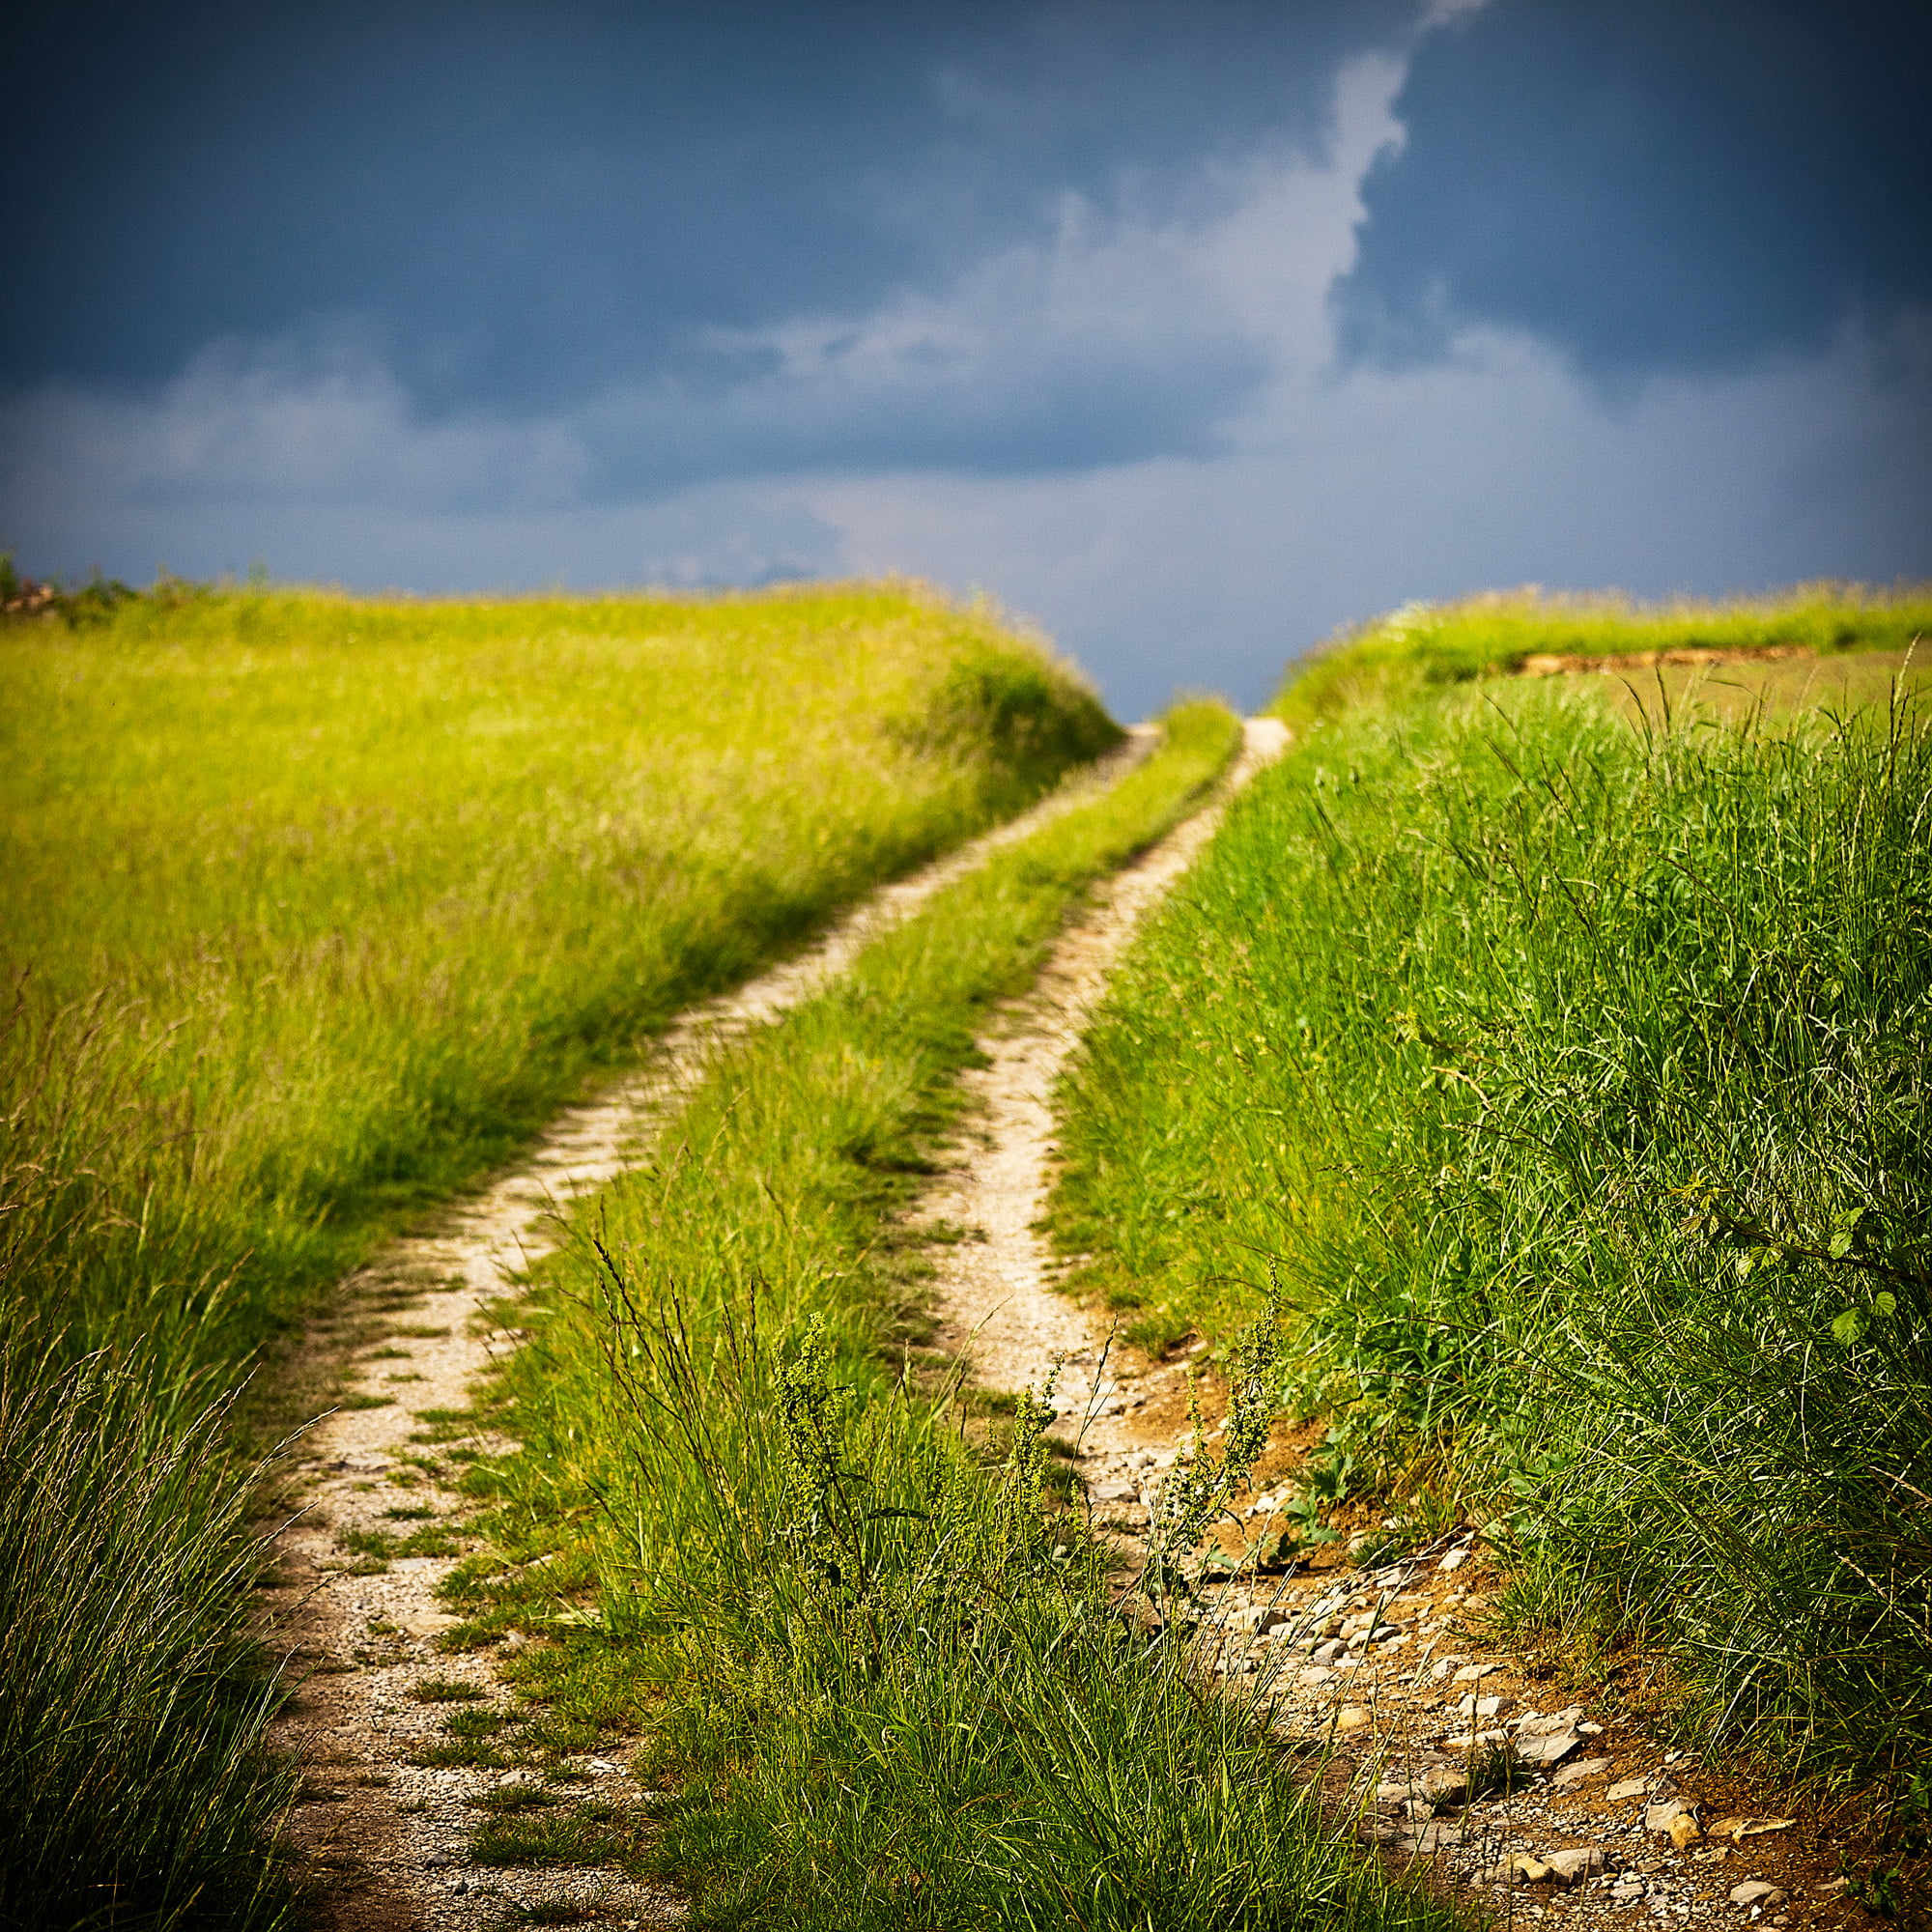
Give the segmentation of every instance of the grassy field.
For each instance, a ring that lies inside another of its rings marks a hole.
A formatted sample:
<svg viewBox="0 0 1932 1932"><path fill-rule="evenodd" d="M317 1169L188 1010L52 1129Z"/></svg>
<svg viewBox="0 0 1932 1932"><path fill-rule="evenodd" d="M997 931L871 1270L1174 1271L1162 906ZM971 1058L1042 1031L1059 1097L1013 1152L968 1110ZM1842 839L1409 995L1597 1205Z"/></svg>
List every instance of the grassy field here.
<svg viewBox="0 0 1932 1932"><path fill-rule="evenodd" d="M165 1923L267 1923L281 1908L259 1843L283 1787L253 1752L264 1702L239 1672L247 1488L225 1393L319 1292L394 1223L484 1172L599 1066L621 1060L672 1010L798 942L844 899L1020 807L1120 734L1081 684L986 613L890 584L754 596L434 605L257 589L128 598L81 624L38 620L0 629L0 859L8 883L0 942L14 984L0 1065L0 1918L10 1924Z"/></svg>
<svg viewBox="0 0 1932 1932"><path fill-rule="evenodd" d="M317 1282L337 1274L378 1225L487 1168L596 1065L620 1057L673 1009L799 939L838 901L1013 810L1117 734L1089 696L984 618L887 587L741 599L435 605L246 591L119 610L111 622L77 630L19 626L0 637L0 863L9 881L0 951L18 989L4 1073L23 1154L45 1133L74 1137L59 1166L91 1172L61 1309L88 1340L110 1337L129 1307L146 1336L163 1320L195 1326L183 1348L239 1359Z"/></svg>
<svg viewBox="0 0 1932 1932"><path fill-rule="evenodd" d="M1344 633L1298 668L1276 703L1279 714L1295 726L1338 716L1366 703L1391 702L1430 688L1484 677L1574 667L1575 661L1793 652L1803 660L1879 650L1902 651L1932 632L1932 585L1905 585L1889 592L1852 584L1817 583L1760 598L1643 605L1607 592L1551 596L1535 587L1474 597L1456 604L1410 606Z"/></svg>
<svg viewBox="0 0 1932 1932"><path fill-rule="evenodd" d="M669 1874L695 1892L694 1925L861 1928L1432 1926L1446 1917L1325 1835L1291 1765L1236 1706L1197 1694L1174 1647L1148 1641L1109 1609L1104 1564L1053 1507L1050 1463L1029 1406L988 1431L964 1426L924 1349L919 1250L894 1225L957 1100L953 1080L991 1000L1023 986L1082 887L1170 824L1233 751L1236 722L1215 706L1178 713L1165 749L1112 793L998 857L866 954L846 980L734 1054L675 1124L652 1168L620 1180L579 1216L580 1242L545 1264L522 1319L536 1330L498 1390L526 1449L471 1477L498 1496L492 1555L471 1565L466 1593L478 1639L512 1623L559 1634L513 1669L550 1707L526 1732L490 1741L499 1760L554 1748L558 1724L616 1719L648 1732L640 1776L677 1796L628 1819L595 1799L485 1826L477 1855L510 1862L599 1848Z"/></svg>
<svg viewBox="0 0 1932 1932"><path fill-rule="evenodd" d="M1131 1336L1157 1351L1195 1330L1224 1336L1258 1306L1272 1272L1294 1303L1296 1360L1283 1405L1330 1421L1301 1505L1313 1535L1325 1504L1373 1497L1397 1542L1463 1517L1482 1525L1514 1568L1508 1612L1597 1655L1634 1639L1673 1661L1688 1731L1865 1788L1905 1777L1932 1747L1932 1548L1923 1527L1932 1480L1932 737L1909 694L1835 712L1776 704L1729 716L1678 696L1671 714L1620 702L1613 679L1468 683L1452 674L1341 710L1285 694L1299 742L1236 806L1208 857L1128 960L1070 1082L1056 1227L1067 1251L1094 1253L1084 1286L1124 1310Z"/></svg>

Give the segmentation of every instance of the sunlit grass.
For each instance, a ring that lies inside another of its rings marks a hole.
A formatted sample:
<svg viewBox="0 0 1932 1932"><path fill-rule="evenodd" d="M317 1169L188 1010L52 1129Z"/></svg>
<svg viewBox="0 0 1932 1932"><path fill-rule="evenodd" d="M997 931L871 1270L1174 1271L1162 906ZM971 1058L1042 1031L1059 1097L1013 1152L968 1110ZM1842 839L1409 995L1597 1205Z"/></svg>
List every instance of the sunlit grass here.
<svg viewBox="0 0 1932 1932"><path fill-rule="evenodd" d="M61 1276L62 1315L100 1338L134 1305L138 1324L203 1319L187 1348L238 1358L396 1212L435 1197L500 1156L594 1065L620 1058L675 1008L796 942L839 900L1009 811L1116 735L1091 697L991 618L890 584L754 597L462 604L383 603L312 593L226 592L165 609L137 603L98 628L0 634L0 865L7 882L0 950L20 989L5 1080L14 1106L43 1079L97 1081L113 1113L83 1108L68 1166L92 1170ZM32 1103L8 1125L25 1151L41 1115Z"/></svg>
<svg viewBox="0 0 1932 1932"><path fill-rule="evenodd" d="M251 1495L226 1407L209 1406L385 1229L478 1176L601 1066L622 1061L672 1010L799 943L843 900L1017 808L1121 735L1077 679L990 616L899 585L848 585L765 596L435 605L254 590L133 600L80 630L40 620L0 629L0 942L14 983L0 1059L0 1920L26 1925L274 1926L295 1905L267 1837L290 1781L260 1750L271 1701L245 1643ZM356 1575L412 1552L455 1553L449 1534L427 1521L408 1535L366 1537Z"/></svg>
<svg viewBox="0 0 1932 1932"><path fill-rule="evenodd" d="M1612 592L1551 594L1533 586L1438 605L1413 604L1343 633L1293 670L1273 709L1293 724L1340 716L1353 706L1388 700L1435 685L1518 671L1529 661L1789 650L1813 658L1862 650L1904 651L1919 638L1932 638L1932 586L1918 584L1889 590L1826 582L1761 596L1718 601L1684 599L1646 604Z"/></svg>

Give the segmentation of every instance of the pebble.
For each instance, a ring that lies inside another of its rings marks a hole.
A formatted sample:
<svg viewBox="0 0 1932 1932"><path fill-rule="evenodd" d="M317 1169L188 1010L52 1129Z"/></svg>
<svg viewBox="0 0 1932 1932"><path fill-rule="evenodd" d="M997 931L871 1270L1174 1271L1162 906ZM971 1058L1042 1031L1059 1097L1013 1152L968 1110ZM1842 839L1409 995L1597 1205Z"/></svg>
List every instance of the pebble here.
<svg viewBox="0 0 1932 1932"><path fill-rule="evenodd" d="M1713 1837L1727 1836L1740 1841L1747 1837L1787 1830L1798 1822L1795 1818L1731 1817L1719 1821L1708 1829Z"/></svg>
<svg viewBox="0 0 1932 1932"><path fill-rule="evenodd" d="M1516 1854L1507 1859L1496 1868L1494 1876L1508 1884L1523 1883L1534 1884L1549 1879L1553 1874L1550 1866L1530 1854Z"/></svg>
<svg viewBox="0 0 1932 1932"><path fill-rule="evenodd" d="M1731 1902L1741 1907L1776 1905L1784 1901L1786 1894L1780 1887L1760 1880L1743 1882L1731 1889L1728 1895Z"/></svg>
<svg viewBox="0 0 1932 1932"><path fill-rule="evenodd" d="M1556 1787L1567 1789L1604 1773L1611 1768L1612 1760L1608 1758L1592 1758L1566 1765L1556 1773L1552 1781Z"/></svg>
<svg viewBox="0 0 1932 1932"><path fill-rule="evenodd" d="M1633 1798L1646 1795L1649 1790L1649 1780L1642 1778L1622 1780L1612 1785L1606 1794L1608 1801L1621 1803Z"/></svg>
<svg viewBox="0 0 1932 1932"><path fill-rule="evenodd" d="M1545 1716L1534 1713L1526 1713L1518 1720L1517 1728L1520 1736L1526 1738L1566 1733L1576 1730L1581 1716L1582 1706L1573 1706L1555 1714Z"/></svg>
<svg viewBox="0 0 1932 1932"><path fill-rule="evenodd" d="M1336 1730L1347 1733L1366 1728L1373 1722L1372 1713L1365 1707L1358 1705L1346 1705L1339 1710L1335 1721Z"/></svg>
<svg viewBox="0 0 1932 1932"><path fill-rule="evenodd" d="M1519 1743L1517 1754L1522 1762L1548 1770L1578 1747L1580 1740L1573 1729L1559 1733L1530 1737Z"/></svg>
<svg viewBox="0 0 1932 1932"><path fill-rule="evenodd" d="M1375 1792L1375 1802L1382 1804L1406 1802L1418 1797L1430 1805L1460 1801L1465 1793L1467 1781L1465 1772L1449 1767L1433 1767L1410 1778L1390 1780L1378 1785Z"/></svg>
<svg viewBox="0 0 1932 1932"><path fill-rule="evenodd" d="M1502 1667L1501 1663L1493 1662L1467 1663L1455 1670L1453 1681L1459 1684L1473 1683Z"/></svg>

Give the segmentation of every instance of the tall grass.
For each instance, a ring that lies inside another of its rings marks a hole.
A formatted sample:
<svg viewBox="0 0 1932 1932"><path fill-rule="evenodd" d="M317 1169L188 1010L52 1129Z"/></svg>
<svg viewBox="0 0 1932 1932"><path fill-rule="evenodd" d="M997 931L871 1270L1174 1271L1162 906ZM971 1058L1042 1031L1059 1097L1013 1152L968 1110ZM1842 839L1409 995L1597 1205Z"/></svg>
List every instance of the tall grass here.
<svg viewBox="0 0 1932 1932"><path fill-rule="evenodd" d="M0 859L8 884L0 940L13 979L0 1046L0 1764L10 1776L0 1836L0 1918L18 1927L274 1925L290 1899L265 1840L287 1782L259 1747L268 1702L242 1639L250 1505L229 1394L275 1335L388 1225L482 1171L599 1065L619 1059L672 1009L799 940L844 897L1017 808L1120 734L1074 677L986 615L889 584L744 598L436 606L266 590L130 600L77 630L41 620L0 631Z"/></svg>
<svg viewBox="0 0 1932 1932"><path fill-rule="evenodd" d="M0 1164L0 1923L18 1928L281 1924L291 1904L284 1874L265 1848L292 1780L263 1760L258 1743L270 1699L240 1625L252 1570L250 1484L226 1436L225 1405L194 1363L139 1344L77 1356L33 1283L95 1206L83 1173L127 1094L106 1055L102 1015L64 1015L38 1031L16 1011L13 1017L15 1122L29 1127Z"/></svg>
<svg viewBox="0 0 1932 1932"><path fill-rule="evenodd" d="M1431 686L1518 670L1533 656L1595 659L1693 651L1734 652L1784 647L1820 655L1877 649L1901 650L1932 633L1932 584L1902 585L1889 592L1856 584L1821 582L1764 596L1717 601L1683 599L1645 605L1614 593L1548 594L1534 586L1439 605L1415 604L1344 632L1296 669L1273 708L1293 724L1339 717L1354 706L1400 698Z"/></svg>
<svg viewBox="0 0 1932 1932"><path fill-rule="evenodd" d="M264 1763L259 1743L275 1692L257 1669L237 1617L255 1565L247 1532L251 1489L231 1456L219 1405L186 1415L154 1403L155 1365L91 1359L64 1369L38 1363L15 1346L0 1361L0 1778L9 1797L0 1813L0 1921L11 1927L278 1925L288 1918L291 1895L268 1838L294 1788L294 1776Z"/></svg>
<svg viewBox="0 0 1932 1932"><path fill-rule="evenodd" d="M1134 1301L1151 1344L1237 1319L1270 1259L1302 1308L1301 1370L1284 1398L1331 1416L1321 1484L1432 1490L1473 1510L1519 1560L1518 1607L1667 1645L1707 1736L1740 1739L1824 1775L1884 1778L1932 1747L1932 1284L1926 1043L1932 1027L1932 738L1911 706L1742 728L1685 714L1642 736L1592 695L1513 686L1370 710L1318 727L1238 805L1190 887L1126 965L1072 1085L1060 1213L1067 1245L1098 1250L1090 1284Z"/></svg>
<svg viewBox="0 0 1932 1932"><path fill-rule="evenodd" d="M696 1889L696 1923L832 1928L1293 1926L1439 1923L1439 1914L1328 1841L1279 1749L1189 1680L1179 1646L1150 1641L1110 1610L1105 1562L1041 1497L1051 1490L1037 1392L1004 1432L963 1434L925 1351L919 1255L892 1228L956 1100L952 1083L989 1002L1023 983L1083 884L1168 825L1234 749L1235 721L1206 705L1175 716L1166 748L1111 794L999 857L863 956L848 980L736 1053L680 1119L652 1171L623 1179L580 1216L580 1240L546 1266L525 1319L536 1331L504 1382L525 1451L498 1463L500 1557L471 1572L472 1605L488 1623L563 1615L547 1683L642 1676L652 1780L679 1786L642 1858Z"/></svg>

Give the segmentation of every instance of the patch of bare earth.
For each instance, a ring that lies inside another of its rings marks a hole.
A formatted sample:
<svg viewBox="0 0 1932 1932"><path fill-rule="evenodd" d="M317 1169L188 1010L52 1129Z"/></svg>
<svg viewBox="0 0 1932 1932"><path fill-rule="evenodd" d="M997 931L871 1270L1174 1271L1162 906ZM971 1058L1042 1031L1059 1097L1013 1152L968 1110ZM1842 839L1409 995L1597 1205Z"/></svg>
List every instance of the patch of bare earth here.
<svg viewBox="0 0 1932 1932"><path fill-rule="evenodd" d="M1199 1605L1198 1666L1277 1730L1315 1747L1328 1797L1367 1843L1404 1865L1425 1861L1443 1889L1513 1918L1609 1928L1689 1925L1805 1927L1864 1918L1844 1898L1833 1822L1769 1787L1663 1748L1630 1719L1599 1712L1548 1663L1514 1654L1483 1634L1492 1577L1481 1549L1465 1535L1403 1562L1364 1572L1331 1549L1300 1568L1204 1583ZM1241 760L1209 805L1097 892L1092 909L1066 930L1032 991L1005 1008L980 1043L989 1064L965 1077L977 1102L969 1127L914 1219L971 1236L932 1249L934 1303L944 1337L984 1386L1037 1390L1058 1372L1056 1434L1075 1447L1092 1521L1135 1562L1160 1482L1187 1439L1187 1365L1149 1361L1115 1339L1098 1317L1055 1291L1061 1265L1036 1232L1052 1182L1054 1085L1133 932L1210 838L1227 799L1280 749L1285 734L1273 721L1251 721ZM1264 1487L1243 1505L1243 1541L1264 1542L1286 1499ZM1289 1431L1261 1466L1285 1472L1298 1457ZM1210 1417L1221 1406L1211 1385L1203 1391Z"/></svg>
<svg viewBox="0 0 1932 1932"><path fill-rule="evenodd" d="M1770 643L1761 645L1722 646L1683 645L1610 655L1534 653L1523 657L1514 674L1533 678L1575 673L1611 673L1660 668L1700 668L1814 658L1815 653L1811 646L1796 643Z"/></svg>
<svg viewBox="0 0 1932 1932"><path fill-rule="evenodd" d="M459 1932L531 1918L557 1923L572 1917L632 1927L673 1923L682 1914L675 1896L609 1869L475 1866L469 1835L493 1811L552 1803L630 1804L643 1796L618 1757L584 1753L538 1772L433 1761L465 1754L446 1732L451 1712L516 1712L486 1653L439 1650L437 1638L456 1623L438 1596L463 1547L468 1507L458 1483L468 1461L519 1448L507 1438L460 1434L475 1383L522 1337L497 1326L493 1312L529 1263L555 1243L564 1211L646 1155L652 1137L727 1045L820 991L865 948L990 854L1094 796L1146 755L1156 734L1145 726L1118 753L1022 816L867 899L810 951L735 991L691 1009L662 1037L644 1066L591 1103L564 1112L521 1164L433 1231L396 1241L348 1283L286 1366L290 1388L340 1384L347 1330L349 1393L300 1435L286 1474L300 1511L275 1540L279 1560L262 1620L297 1691L273 1741L304 1762L307 1781L287 1829L318 1879L323 1920L342 1932ZM511 1648L542 1637L512 1633Z"/></svg>

